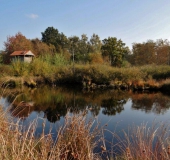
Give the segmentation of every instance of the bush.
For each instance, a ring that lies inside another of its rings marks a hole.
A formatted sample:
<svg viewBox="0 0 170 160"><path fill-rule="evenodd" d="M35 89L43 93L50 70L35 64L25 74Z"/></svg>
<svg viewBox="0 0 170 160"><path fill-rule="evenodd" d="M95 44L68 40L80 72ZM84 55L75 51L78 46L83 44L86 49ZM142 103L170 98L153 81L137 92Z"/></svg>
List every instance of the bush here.
<svg viewBox="0 0 170 160"><path fill-rule="evenodd" d="M7 65L3 64L5 65L0 64L0 77L9 76L13 76L14 72L13 74L13 70L11 66L9 65Z"/></svg>
<svg viewBox="0 0 170 160"><path fill-rule="evenodd" d="M14 77L15 76L23 76L28 74L28 69L29 63L23 62L20 61L20 60L16 60L11 63L13 70Z"/></svg>
<svg viewBox="0 0 170 160"><path fill-rule="evenodd" d="M103 64L104 62L104 61L101 54L99 53L90 53L89 56L89 60L91 64Z"/></svg>
<svg viewBox="0 0 170 160"><path fill-rule="evenodd" d="M170 66L166 65L159 66L155 65L147 65L142 67L141 66L141 70L147 74L147 76L149 76L153 78L154 79L158 80L163 79L170 78Z"/></svg>

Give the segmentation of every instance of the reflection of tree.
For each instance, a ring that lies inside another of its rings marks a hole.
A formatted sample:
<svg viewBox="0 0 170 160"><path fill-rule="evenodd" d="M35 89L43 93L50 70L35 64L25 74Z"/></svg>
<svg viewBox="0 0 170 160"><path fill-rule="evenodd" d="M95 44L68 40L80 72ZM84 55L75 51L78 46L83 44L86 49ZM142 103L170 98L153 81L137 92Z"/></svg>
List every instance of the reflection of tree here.
<svg viewBox="0 0 170 160"><path fill-rule="evenodd" d="M111 98L110 99L106 99L102 101L102 108L104 108L102 111L103 114L108 115L116 115L116 113L120 113L123 109L124 111L124 105L126 102L126 100L118 100Z"/></svg>
<svg viewBox="0 0 170 160"><path fill-rule="evenodd" d="M144 94L142 98L140 99L133 99L132 102L132 107L133 109L137 109L138 111L138 109L143 110L146 112L150 112L152 107L153 102L150 98L146 97L148 96Z"/></svg>
<svg viewBox="0 0 170 160"><path fill-rule="evenodd" d="M151 112L155 113L156 114L162 114L166 112L170 107L170 97L162 95L161 93L151 93L153 94L145 93L140 93L132 95L132 108L135 109L145 111L146 113Z"/></svg>
<svg viewBox="0 0 170 160"><path fill-rule="evenodd" d="M104 91L104 92L100 90L99 91L87 92L85 93L80 90L78 91L65 88L50 88L47 86L39 88L32 90L33 89L24 88L20 89L12 90L10 95L8 95L8 98L9 102L13 102L10 110L12 115L16 117L26 117L31 114L31 112L35 111L36 112L44 112L45 117L51 122L59 121L61 116L65 116L68 110L72 113L78 113L88 108L90 112L91 112L93 116L97 116L102 106L105 108L105 112L106 114L108 109L110 112L110 114L114 112L110 110L112 110L116 109L117 114L118 113L122 111L121 106L121 101L117 101L126 98L128 100L129 96L128 92L116 91ZM110 102L114 99L118 100L116 101L118 102Z"/></svg>
<svg viewBox="0 0 170 160"><path fill-rule="evenodd" d="M101 107L96 104L90 104L89 103L88 108L91 112L93 116L97 116L99 114Z"/></svg>
<svg viewBox="0 0 170 160"><path fill-rule="evenodd" d="M170 97L159 93L138 93L126 92L115 90L105 90L107 91L96 90L92 92L83 92L79 90L73 90L66 88L50 88L47 86L44 87L38 88L33 90L26 88L21 88L23 89L18 88L7 91L8 95L3 95L4 97L7 96L8 103L12 103L10 110L12 116L21 118L28 117L33 111L38 112L42 111L50 122L55 122L60 120L61 116L65 116L68 110L73 113L78 113L88 108L90 112L91 112L93 116L97 116L102 108L102 113L106 115L115 115L123 110L124 110L124 105L131 96L132 102L132 109L139 109L146 112L152 112L156 114L163 114L169 109L170 105Z"/></svg>
<svg viewBox="0 0 170 160"><path fill-rule="evenodd" d="M60 120L60 117L63 116L64 117L67 113L68 110L66 106L61 105L63 104L58 104L57 103L56 108L49 108L51 107L48 108L44 111L45 115L45 116L48 120L49 121L54 123L59 120Z"/></svg>

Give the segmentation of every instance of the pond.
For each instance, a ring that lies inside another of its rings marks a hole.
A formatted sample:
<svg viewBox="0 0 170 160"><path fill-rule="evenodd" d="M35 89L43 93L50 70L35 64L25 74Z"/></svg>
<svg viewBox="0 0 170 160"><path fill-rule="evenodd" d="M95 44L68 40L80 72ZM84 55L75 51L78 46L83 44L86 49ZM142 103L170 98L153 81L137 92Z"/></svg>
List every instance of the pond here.
<svg viewBox="0 0 170 160"><path fill-rule="evenodd" d="M0 99L0 104L4 106L4 109L9 109L9 113L16 119L21 118L23 125L28 125L32 120L37 119L37 128L36 135L41 134L42 130L42 123L45 122L45 133L48 133L50 129L53 134L54 138L56 137L56 131L60 125L64 122L64 118L68 111L72 113L78 113L88 109L88 116L96 118L101 123L101 127L107 124L107 129L120 135L122 130L128 130L129 126L135 125L139 125L143 123L149 123L146 125L150 126L154 121L159 122L168 122L170 118L170 95L157 92L139 92L116 90L96 90L92 91L88 90L79 90L74 87L73 88L61 87L57 87L41 86L43 87L33 89L22 87L23 88L7 89L1 89L2 96ZM113 136L109 133L105 133L105 137L108 142L113 140ZM110 148L109 144L107 147Z"/></svg>

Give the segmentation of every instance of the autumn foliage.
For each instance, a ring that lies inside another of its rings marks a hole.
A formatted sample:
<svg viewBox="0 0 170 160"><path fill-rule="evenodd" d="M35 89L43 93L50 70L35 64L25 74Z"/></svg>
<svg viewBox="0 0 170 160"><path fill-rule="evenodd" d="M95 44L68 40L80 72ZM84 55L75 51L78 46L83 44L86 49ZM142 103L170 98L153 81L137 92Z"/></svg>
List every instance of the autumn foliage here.
<svg viewBox="0 0 170 160"><path fill-rule="evenodd" d="M32 50L32 44L30 40L29 40L23 35L19 32L14 36L9 36L8 35L7 40L8 41L4 42L5 50L8 55L15 51L28 50Z"/></svg>
<svg viewBox="0 0 170 160"><path fill-rule="evenodd" d="M110 37L103 39L105 40L100 40L100 38L97 34L93 34L89 39L86 34L83 34L79 37L75 35L68 38L64 33L60 32L56 28L52 27L48 27L44 32L41 32L43 38L39 39L37 38L31 39L27 39L23 34L19 32L13 36L8 36L6 41L4 43L5 50L2 52L6 53L4 58L3 56L3 61L9 63L9 56L12 52L16 51L25 50L30 50L38 57L44 55L54 55L59 53L64 55L66 59L70 62L86 65L84 64L94 64L94 63L110 65L114 67L126 67L131 65L136 66L150 65L154 64L159 65L170 65L170 42L167 40L159 39L155 41L151 40L147 40L146 42L139 43L133 42L131 51L122 40L115 37ZM1 60L2 62L2 55Z"/></svg>

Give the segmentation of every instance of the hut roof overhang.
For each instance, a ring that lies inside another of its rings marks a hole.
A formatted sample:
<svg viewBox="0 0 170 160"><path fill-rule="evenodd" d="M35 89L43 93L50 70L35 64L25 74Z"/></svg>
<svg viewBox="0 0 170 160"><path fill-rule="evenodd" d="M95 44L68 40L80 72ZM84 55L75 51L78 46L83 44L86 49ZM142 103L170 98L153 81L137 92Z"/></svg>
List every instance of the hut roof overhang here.
<svg viewBox="0 0 170 160"><path fill-rule="evenodd" d="M32 56L36 56L30 51L15 51L11 54L9 55L12 56L27 56L25 55Z"/></svg>

